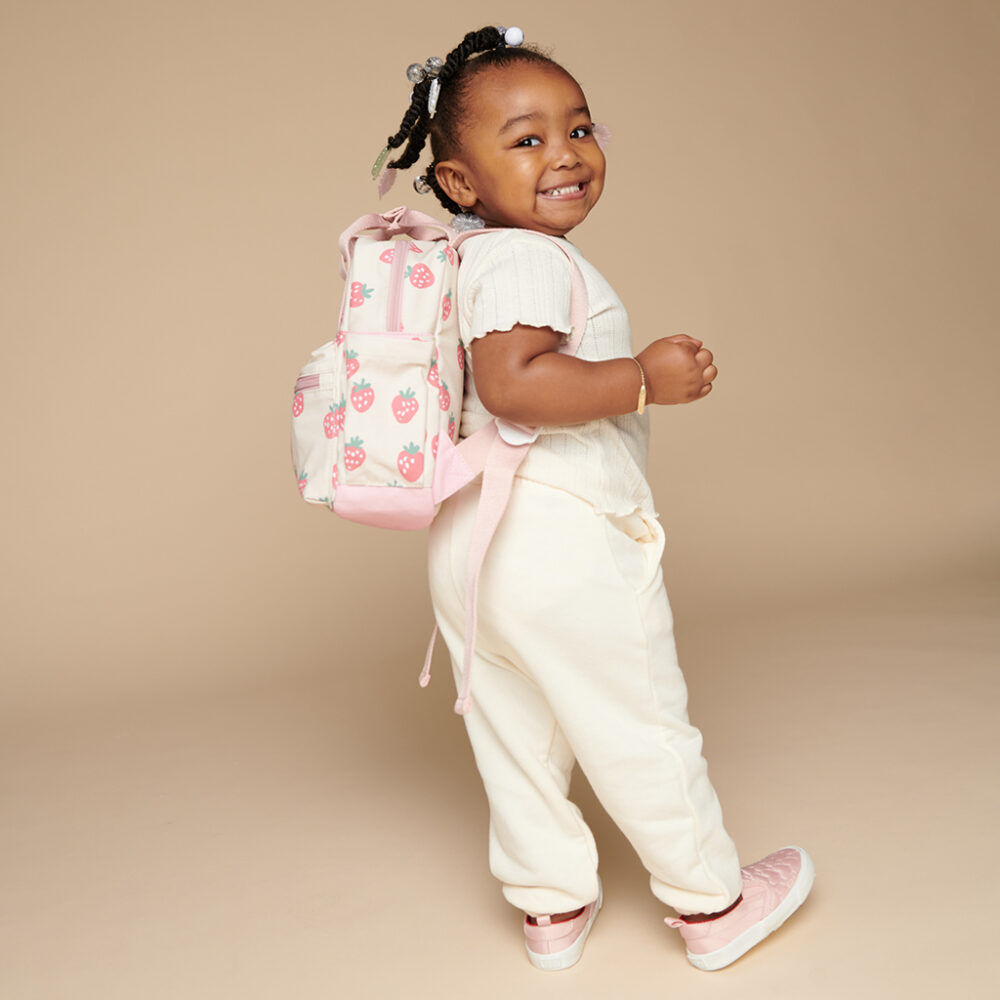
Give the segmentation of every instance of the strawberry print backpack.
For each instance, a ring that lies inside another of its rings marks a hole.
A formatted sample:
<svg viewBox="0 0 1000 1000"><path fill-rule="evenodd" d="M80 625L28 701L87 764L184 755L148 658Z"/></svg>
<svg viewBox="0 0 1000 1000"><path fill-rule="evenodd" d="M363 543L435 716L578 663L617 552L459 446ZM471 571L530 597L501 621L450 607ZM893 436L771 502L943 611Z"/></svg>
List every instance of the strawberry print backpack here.
<svg viewBox="0 0 1000 1000"><path fill-rule="evenodd" d="M340 236L341 276L346 280L335 338L316 349L295 382L292 405L292 458L301 495L307 502L325 505L344 518L368 525L399 529L420 529L429 525L442 501L482 473L483 485L469 557L467 577L468 608L464 679L456 710L463 714L469 707L470 668L476 627L475 603L480 565L509 499L513 477L538 431L497 420L459 442L465 370L456 305L460 242L491 230L473 230L460 234L432 217L400 206L385 213L362 216ZM562 243L552 240L566 255L572 272L571 336L561 351L575 353L587 322L587 296L582 274ZM434 640L433 636L420 682L426 686Z"/></svg>
<svg viewBox="0 0 1000 1000"><path fill-rule="evenodd" d="M442 437L457 443L462 396L464 360L453 303L457 287L458 260L450 228L430 217L401 208L380 216L361 217L341 235L340 246L345 287L335 339L317 349L296 380L292 411L292 451L300 492L306 501L323 504L347 519L378 526L407 529L427 526L435 514L434 473Z"/></svg>

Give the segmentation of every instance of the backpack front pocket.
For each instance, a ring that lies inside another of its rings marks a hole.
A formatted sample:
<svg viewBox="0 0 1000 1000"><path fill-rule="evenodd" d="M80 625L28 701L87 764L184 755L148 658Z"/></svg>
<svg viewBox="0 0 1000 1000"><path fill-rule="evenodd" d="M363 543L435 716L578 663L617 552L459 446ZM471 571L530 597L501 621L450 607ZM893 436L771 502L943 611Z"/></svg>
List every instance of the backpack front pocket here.
<svg viewBox="0 0 1000 1000"><path fill-rule="evenodd" d="M342 373L342 396L345 401L344 438L339 481L345 484L371 486L428 486L431 472L430 463L424 461L428 445L428 426L437 426L438 414L428 409L430 401L437 407L437 388L432 401L427 377L434 351L434 339L393 332L386 333L346 332Z"/></svg>

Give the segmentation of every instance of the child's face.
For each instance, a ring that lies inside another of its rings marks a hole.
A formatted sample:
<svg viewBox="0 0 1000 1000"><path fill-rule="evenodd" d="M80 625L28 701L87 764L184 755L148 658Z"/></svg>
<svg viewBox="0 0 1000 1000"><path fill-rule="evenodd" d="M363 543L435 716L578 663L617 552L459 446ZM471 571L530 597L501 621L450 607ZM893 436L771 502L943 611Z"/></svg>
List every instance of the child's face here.
<svg viewBox="0 0 1000 1000"><path fill-rule="evenodd" d="M605 174L605 159L592 133L592 122L584 95L578 84L562 70L538 64L524 64L483 71L475 81L458 155L438 165L438 178L455 202L476 213L490 226L525 228L561 237L583 221L601 196Z"/></svg>

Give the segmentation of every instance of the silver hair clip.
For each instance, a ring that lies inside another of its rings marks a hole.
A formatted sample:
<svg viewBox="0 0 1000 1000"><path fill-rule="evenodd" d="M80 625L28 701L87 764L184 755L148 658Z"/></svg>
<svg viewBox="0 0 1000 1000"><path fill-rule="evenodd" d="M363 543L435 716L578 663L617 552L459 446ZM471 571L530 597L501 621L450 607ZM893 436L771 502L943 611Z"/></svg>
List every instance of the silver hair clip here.
<svg viewBox="0 0 1000 1000"><path fill-rule="evenodd" d="M437 105L440 93L440 79L435 76L432 80L429 88L427 102L427 109L429 118L433 119L436 113Z"/></svg>
<svg viewBox="0 0 1000 1000"><path fill-rule="evenodd" d="M428 91L427 102L428 117L433 118L435 113L440 92L440 85L439 74L444 65L444 60L436 56L432 56L427 59L424 64L414 63L409 65L406 70L406 79L415 86L430 77L431 83Z"/></svg>

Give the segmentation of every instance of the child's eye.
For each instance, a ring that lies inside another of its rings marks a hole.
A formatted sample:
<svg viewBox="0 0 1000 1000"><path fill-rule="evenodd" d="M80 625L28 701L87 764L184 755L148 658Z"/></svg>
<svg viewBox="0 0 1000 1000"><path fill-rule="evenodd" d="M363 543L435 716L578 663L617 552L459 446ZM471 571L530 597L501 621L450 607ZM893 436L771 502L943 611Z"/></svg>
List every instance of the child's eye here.
<svg viewBox="0 0 1000 1000"><path fill-rule="evenodd" d="M571 138L584 138L592 133L592 126L586 125L582 125L573 129L570 134Z"/></svg>
<svg viewBox="0 0 1000 1000"><path fill-rule="evenodd" d="M515 145L518 147L530 148L532 146L539 145L541 141L538 137L531 136L520 139Z"/></svg>

